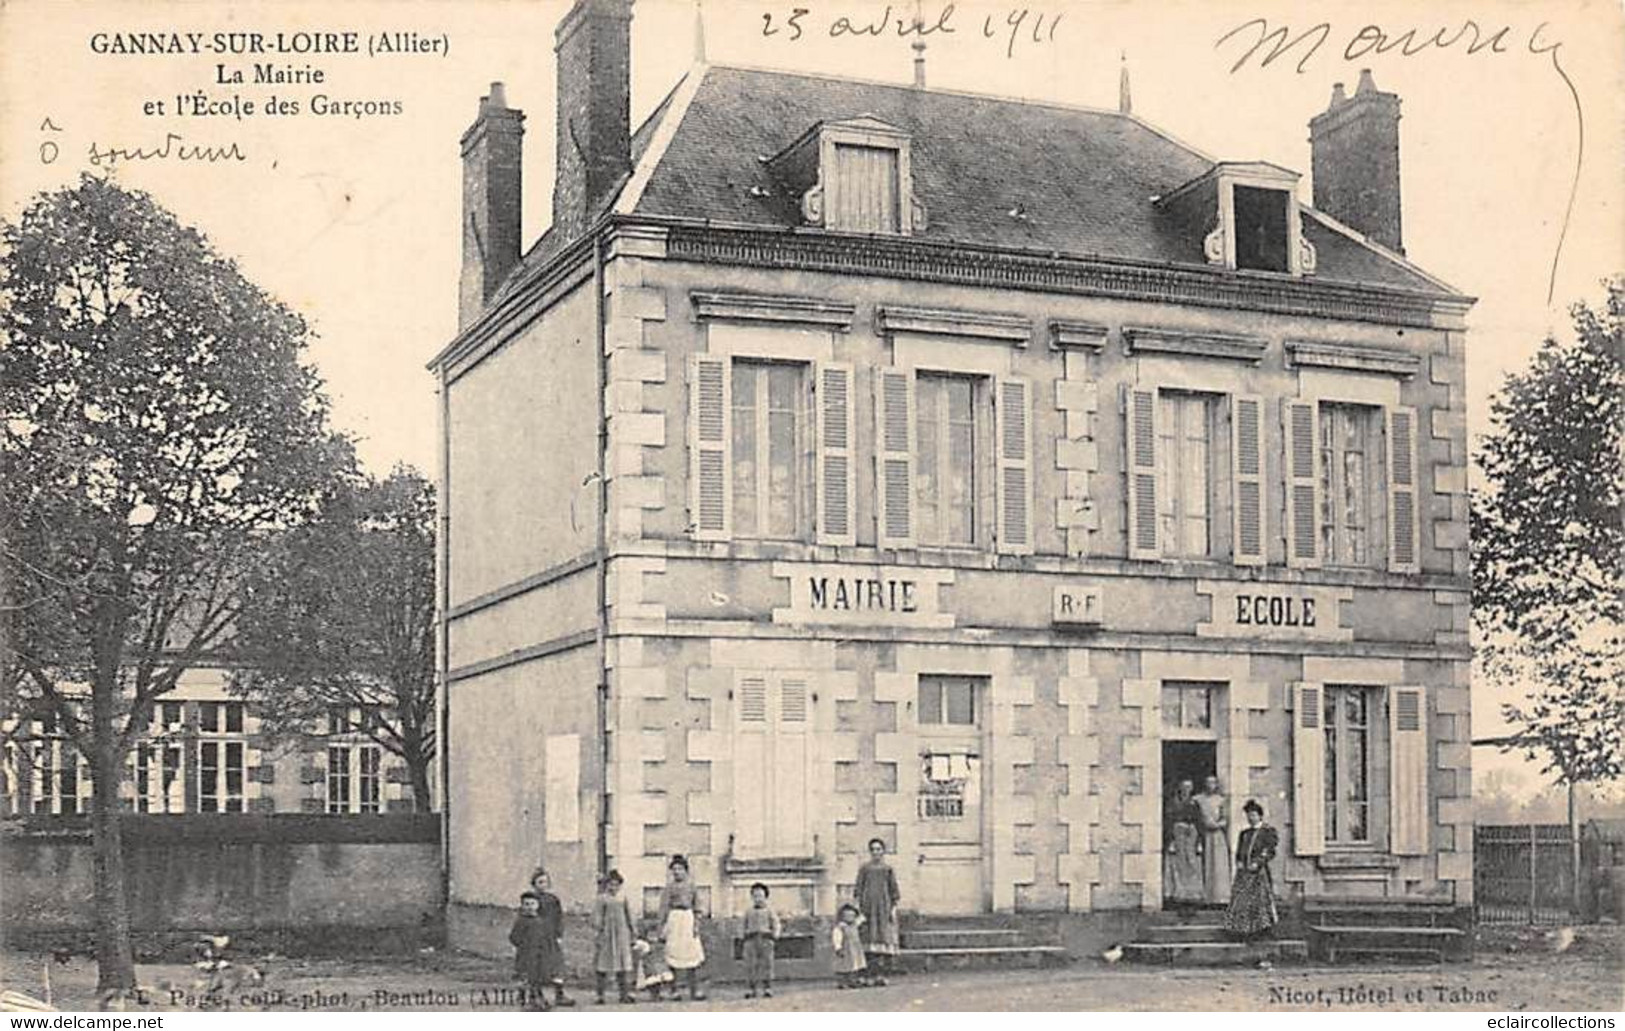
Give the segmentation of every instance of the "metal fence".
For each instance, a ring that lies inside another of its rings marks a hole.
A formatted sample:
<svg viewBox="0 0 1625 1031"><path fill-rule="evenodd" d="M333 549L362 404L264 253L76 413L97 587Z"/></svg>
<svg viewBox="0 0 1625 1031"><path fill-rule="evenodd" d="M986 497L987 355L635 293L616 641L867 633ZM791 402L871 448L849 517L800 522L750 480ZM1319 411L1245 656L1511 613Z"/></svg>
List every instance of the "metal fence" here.
<svg viewBox="0 0 1625 1031"><path fill-rule="evenodd" d="M1581 833L1580 891L1574 891L1573 840L1566 824L1541 825L1481 825L1475 828L1474 851L1474 894L1478 921L1489 923L1560 924L1595 919L1598 890L1611 862L1611 843L1594 834Z"/></svg>

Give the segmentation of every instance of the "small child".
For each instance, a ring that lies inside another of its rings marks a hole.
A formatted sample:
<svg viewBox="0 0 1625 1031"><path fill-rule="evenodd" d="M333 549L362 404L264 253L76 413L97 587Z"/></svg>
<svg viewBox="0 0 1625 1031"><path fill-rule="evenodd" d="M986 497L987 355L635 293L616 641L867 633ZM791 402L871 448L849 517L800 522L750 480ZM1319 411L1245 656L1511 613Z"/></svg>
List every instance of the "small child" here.
<svg viewBox="0 0 1625 1031"><path fill-rule="evenodd" d="M515 973L525 990L525 1010L548 1010L552 1008L546 997L550 976L546 956L547 946L546 933L540 913L541 898L535 891L525 891L520 897L520 908L509 936L510 943L515 947Z"/></svg>
<svg viewBox="0 0 1625 1031"><path fill-rule="evenodd" d="M542 974L554 991L553 1005L560 1007L574 1007L576 1001L566 995L564 984L565 966L563 948L563 909L559 899L551 890L550 874L543 868L537 868L530 879L531 890L539 899L538 915L542 926Z"/></svg>
<svg viewBox="0 0 1625 1031"><path fill-rule="evenodd" d="M615 976L620 1003L636 1003L630 989L630 980L634 965L632 946L636 936L629 903L621 894L624 882L617 870L611 870L600 883L600 893L595 902L593 917L595 944L596 1004L604 1004L607 981L610 974Z"/></svg>
<svg viewBox="0 0 1625 1031"><path fill-rule="evenodd" d="M840 989L851 989L864 986L863 973L867 966L858 929L859 911L855 905L847 903L840 907L837 921L832 930L833 964Z"/></svg>
<svg viewBox="0 0 1625 1031"><path fill-rule="evenodd" d="M635 968L635 987L648 993L651 1002L659 1002L668 989L675 1000L677 994L673 972L665 964L659 950L650 942L640 938L633 945Z"/></svg>
<svg viewBox="0 0 1625 1031"><path fill-rule="evenodd" d="M780 919L768 905L770 890L766 884L757 881L750 889L752 907L746 911L743 920L743 952L748 983L746 998L756 998L759 986L763 998L771 998L774 962L775 943L782 930Z"/></svg>

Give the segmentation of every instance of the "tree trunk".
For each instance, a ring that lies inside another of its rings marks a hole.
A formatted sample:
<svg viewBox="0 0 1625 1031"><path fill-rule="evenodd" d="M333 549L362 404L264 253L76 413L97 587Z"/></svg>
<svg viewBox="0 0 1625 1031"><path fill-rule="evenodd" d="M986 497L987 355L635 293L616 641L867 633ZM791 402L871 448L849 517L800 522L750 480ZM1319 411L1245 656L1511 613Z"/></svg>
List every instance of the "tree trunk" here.
<svg viewBox="0 0 1625 1031"><path fill-rule="evenodd" d="M103 998L135 988L135 979L121 834L119 790L123 775L121 752L115 720L115 697L118 686L116 675L111 682L93 685L92 708L93 840L98 978L98 995Z"/></svg>
<svg viewBox="0 0 1625 1031"><path fill-rule="evenodd" d="M433 800L429 772L434 757L417 754L408 760L409 775L415 800L416 811L425 813L433 810Z"/></svg>

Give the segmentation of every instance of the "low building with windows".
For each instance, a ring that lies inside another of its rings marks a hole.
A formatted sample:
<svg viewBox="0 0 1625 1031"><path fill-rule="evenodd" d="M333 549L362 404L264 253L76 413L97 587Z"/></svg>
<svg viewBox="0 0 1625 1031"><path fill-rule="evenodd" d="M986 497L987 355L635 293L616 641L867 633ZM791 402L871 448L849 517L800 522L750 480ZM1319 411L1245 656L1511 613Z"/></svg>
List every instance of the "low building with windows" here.
<svg viewBox="0 0 1625 1031"><path fill-rule="evenodd" d="M450 929L454 944L500 950L512 901L539 862L577 909L609 866L652 913L670 853L689 857L713 932L725 936L755 880L770 884L782 913L827 919L850 889L870 837L892 851L906 909L928 914L1149 912L1163 906L1164 805L1179 781L1219 777L1238 828L1244 799L1258 798L1283 836L1274 882L1288 896L1472 899L1463 296L1404 257L1399 226L1398 101L1365 76L1311 122L1315 206L1301 200L1298 173L1263 162L1214 160L1128 113L783 72L697 65L635 132L628 122L628 0L580 0L557 28L558 143L552 229L526 250L519 239L522 115L495 84L463 139L461 330L431 365L441 384L444 524L441 559Z"/></svg>
<svg viewBox="0 0 1625 1031"><path fill-rule="evenodd" d="M227 693L227 669L204 666L184 673L176 688L155 701L149 727L132 748L120 794L128 810L140 813L294 813L359 814L414 811L416 805L405 763L382 747L367 731L379 713L355 707L335 708L303 734L268 735L253 704ZM91 766L49 707L40 707L0 726L0 815L87 815L91 810Z"/></svg>

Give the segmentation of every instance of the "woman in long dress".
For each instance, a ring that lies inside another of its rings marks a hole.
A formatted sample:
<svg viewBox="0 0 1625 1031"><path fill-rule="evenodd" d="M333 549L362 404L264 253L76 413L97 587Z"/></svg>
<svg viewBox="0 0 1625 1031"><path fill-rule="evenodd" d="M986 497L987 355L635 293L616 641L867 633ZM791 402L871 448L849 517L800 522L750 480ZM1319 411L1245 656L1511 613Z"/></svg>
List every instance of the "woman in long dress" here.
<svg viewBox="0 0 1625 1031"><path fill-rule="evenodd" d="M1274 858L1279 842L1278 832L1264 821L1263 807L1255 800L1249 800L1243 808L1249 827L1241 832L1236 851L1236 867L1230 904L1225 917L1224 925L1228 931L1245 939L1256 938L1270 931L1279 920L1269 864Z"/></svg>
<svg viewBox="0 0 1625 1031"><path fill-rule="evenodd" d="M861 934L868 966L873 969L873 984L886 985L885 975L891 972L891 959L899 950L899 934L897 911L900 894L895 873L886 861L886 846L880 838L873 838L868 844L870 859L860 868L854 888L855 903L862 917Z"/></svg>
<svg viewBox="0 0 1625 1031"><path fill-rule="evenodd" d="M1210 904L1223 904L1229 901L1231 889L1231 854L1228 837L1227 800L1221 791L1218 777L1210 776L1205 779L1203 792L1196 796L1200 819L1205 899Z"/></svg>
<svg viewBox="0 0 1625 1031"><path fill-rule="evenodd" d="M1193 783L1189 780L1179 781L1174 798L1169 803L1165 818L1164 879L1166 899L1177 905L1197 905L1204 901L1204 895L1200 854L1200 810L1193 796Z"/></svg>
<svg viewBox="0 0 1625 1031"><path fill-rule="evenodd" d="M686 857L674 854L668 864L668 883L662 896L661 917L662 935L665 945L665 961L676 976L686 982L690 999L702 1000L706 997L699 984L699 969L706 958L699 934L695 909L696 893Z"/></svg>

